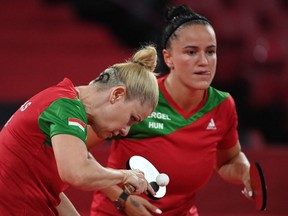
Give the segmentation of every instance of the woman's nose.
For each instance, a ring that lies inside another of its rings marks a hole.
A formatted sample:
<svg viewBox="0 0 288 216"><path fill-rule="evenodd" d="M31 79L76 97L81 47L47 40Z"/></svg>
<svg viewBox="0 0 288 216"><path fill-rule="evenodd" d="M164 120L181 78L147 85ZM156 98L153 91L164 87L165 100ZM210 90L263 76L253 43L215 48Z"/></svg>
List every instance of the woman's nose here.
<svg viewBox="0 0 288 216"><path fill-rule="evenodd" d="M207 58L206 53L202 53L201 51L199 58L200 63L203 64L208 64L208 62Z"/></svg>

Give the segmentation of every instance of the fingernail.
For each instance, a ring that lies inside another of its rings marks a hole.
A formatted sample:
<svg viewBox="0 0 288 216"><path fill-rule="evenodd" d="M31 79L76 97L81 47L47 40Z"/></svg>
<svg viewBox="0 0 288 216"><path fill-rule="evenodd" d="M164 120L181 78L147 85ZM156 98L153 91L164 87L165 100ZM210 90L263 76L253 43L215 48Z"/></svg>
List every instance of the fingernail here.
<svg viewBox="0 0 288 216"><path fill-rule="evenodd" d="M158 214L162 214L162 211L160 209L156 209L155 212Z"/></svg>

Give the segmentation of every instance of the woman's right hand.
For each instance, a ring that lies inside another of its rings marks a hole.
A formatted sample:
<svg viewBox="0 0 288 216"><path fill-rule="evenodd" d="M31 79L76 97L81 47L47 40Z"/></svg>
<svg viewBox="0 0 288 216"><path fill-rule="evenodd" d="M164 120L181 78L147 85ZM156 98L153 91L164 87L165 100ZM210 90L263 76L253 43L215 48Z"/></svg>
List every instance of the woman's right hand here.
<svg viewBox="0 0 288 216"><path fill-rule="evenodd" d="M149 192L153 195L155 195L155 192L152 187L148 182L145 177L144 172L143 172L139 170L122 170L124 173L123 184L132 186L134 189L135 190L130 190L129 193L136 194L140 194L144 192Z"/></svg>

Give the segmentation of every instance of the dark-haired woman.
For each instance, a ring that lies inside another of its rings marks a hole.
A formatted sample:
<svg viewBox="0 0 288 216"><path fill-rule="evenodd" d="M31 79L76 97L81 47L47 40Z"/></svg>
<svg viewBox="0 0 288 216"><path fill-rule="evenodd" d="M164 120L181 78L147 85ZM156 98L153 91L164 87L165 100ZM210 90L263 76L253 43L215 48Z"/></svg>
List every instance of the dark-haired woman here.
<svg viewBox="0 0 288 216"><path fill-rule="evenodd" d="M119 201L124 192L122 188L115 186L95 193L91 208L91 215L95 216L120 215L155 215L161 213L166 216L197 216L198 214L195 204L195 195L209 180L215 169L227 182L243 184L244 188L243 193L247 196L251 196L251 189L249 173L249 162L241 150L237 129L238 120L234 101L230 94L216 89L210 86L216 72L217 54L217 45L215 32L209 21L204 17L194 12L186 6L176 6L168 12L168 23L164 29L162 42L163 50L163 58L169 69L168 73L160 74L158 81L160 92L158 105L152 114L143 122L132 127L129 133L126 137L114 139L112 143L112 148L108 160L108 166L114 168L125 168L126 161L133 155L139 155L145 157L160 171L169 175L170 179L166 195L157 201L144 196L133 195L125 196L125 200L121 200L122 210L117 210L113 205L113 201Z"/></svg>

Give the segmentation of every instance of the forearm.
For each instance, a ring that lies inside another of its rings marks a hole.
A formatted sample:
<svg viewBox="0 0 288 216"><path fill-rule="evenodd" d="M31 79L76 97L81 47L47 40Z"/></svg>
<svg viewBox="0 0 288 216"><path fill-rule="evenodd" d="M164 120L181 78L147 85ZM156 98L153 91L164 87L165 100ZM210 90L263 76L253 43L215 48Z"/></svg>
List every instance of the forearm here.
<svg viewBox="0 0 288 216"><path fill-rule="evenodd" d="M83 190L91 191L92 190L98 190L115 185L119 184L124 182L126 177L127 173L125 173L121 170L117 170L106 168L102 166L95 160L91 158L89 158L82 166L82 168L78 168L77 173L73 173L71 176L67 176L66 178L68 182L68 183L77 188Z"/></svg>
<svg viewBox="0 0 288 216"><path fill-rule="evenodd" d="M123 191L123 189L117 185L116 185L106 188L101 189L101 193L103 193L105 195L112 201L116 200L120 195Z"/></svg>
<svg viewBox="0 0 288 216"><path fill-rule="evenodd" d="M242 184L243 183L243 179L245 179L249 172L250 166L250 164L247 158L243 152L240 152L240 153L229 161L222 165L218 170L219 175L224 179L229 182L238 184Z"/></svg>
<svg viewBox="0 0 288 216"><path fill-rule="evenodd" d="M60 204L57 207L57 211L58 209L59 216L80 216L80 214L79 214L74 206L65 194L62 191L59 196L61 200Z"/></svg>

